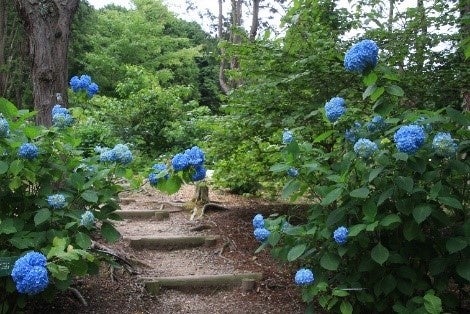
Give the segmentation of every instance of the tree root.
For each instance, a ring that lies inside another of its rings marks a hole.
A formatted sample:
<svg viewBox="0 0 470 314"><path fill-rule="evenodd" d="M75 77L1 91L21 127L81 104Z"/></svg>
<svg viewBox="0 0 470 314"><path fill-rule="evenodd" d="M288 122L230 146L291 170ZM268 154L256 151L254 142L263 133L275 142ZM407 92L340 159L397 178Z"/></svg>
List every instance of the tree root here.
<svg viewBox="0 0 470 314"><path fill-rule="evenodd" d="M72 287L68 287L68 291L69 289L80 302L83 306L87 307L88 305L88 304L82 295L77 289Z"/></svg>

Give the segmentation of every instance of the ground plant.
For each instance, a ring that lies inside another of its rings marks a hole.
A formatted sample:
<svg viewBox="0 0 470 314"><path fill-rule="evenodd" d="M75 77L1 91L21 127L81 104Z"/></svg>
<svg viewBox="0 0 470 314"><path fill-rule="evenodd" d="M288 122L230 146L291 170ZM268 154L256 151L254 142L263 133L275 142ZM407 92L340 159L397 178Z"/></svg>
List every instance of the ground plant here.
<svg viewBox="0 0 470 314"><path fill-rule="evenodd" d="M404 93L394 69L380 63L378 46L373 40L363 40L349 48L344 58L344 70L361 75L365 88L361 99L350 98L339 91L325 105L323 110L325 131L310 140L297 140L295 132L286 130L283 135L282 162L270 167L273 172L286 174L290 178L282 192L283 197L291 200L308 199L311 205L301 221L287 216L254 217L254 237L262 243L259 250L269 248L273 256L283 261L294 263L300 267L294 279L301 288L303 301L317 304L326 310L344 313L371 311L405 313L433 313L461 311L468 292L470 278L469 247L470 226L469 219L469 181L470 165L468 155L470 115L451 107L433 111L403 107Z"/></svg>
<svg viewBox="0 0 470 314"><path fill-rule="evenodd" d="M104 148L91 154L82 149L80 137L75 133L73 126L75 122L72 111L57 104L52 110L53 127L35 126L33 119L36 113L17 109L15 105L5 99L0 99L0 151L2 156L0 165L0 313L20 312L30 298L50 299L56 291L70 288L73 277L97 273L101 261L110 259L93 249L93 241L100 237L110 241L118 240L119 234L111 221L119 218L115 212L118 208L118 193L123 190L122 181L133 177L133 172L126 168L133 159L132 153L126 145L118 144L112 149ZM97 91L97 85L89 81L84 91L91 98Z"/></svg>

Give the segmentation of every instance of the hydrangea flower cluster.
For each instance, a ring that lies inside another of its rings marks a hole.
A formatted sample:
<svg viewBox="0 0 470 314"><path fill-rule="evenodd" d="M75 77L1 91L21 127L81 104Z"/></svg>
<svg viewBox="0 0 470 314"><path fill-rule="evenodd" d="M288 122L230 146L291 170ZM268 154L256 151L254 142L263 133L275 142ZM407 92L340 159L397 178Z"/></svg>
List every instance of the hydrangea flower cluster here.
<svg viewBox="0 0 470 314"><path fill-rule="evenodd" d="M305 268L301 268L296 272L294 280L297 285L302 286L306 286L312 284L314 281L314 277L313 272L309 269Z"/></svg>
<svg viewBox="0 0 470 314"><path fill-rule="evenodd" d="M70 85L73 91L73 92L86 91L88 97L92 97L96 94L98 93L99 89L98 85L92 81L91 77L88 75L81 75L80 77L77 76L73 76L70 81Z"/></svg>
<svg viewBox="0 0 470 314"><path fill-rule="evenodd" d="M397 149L401 152L409 154L413 154L417 152L421 147L424 143L425 139L425 132L422 126L411 124L413 125L406 125L401 127L396 131L394 135L394 139Z"/></svg>
<svg viewBox="0 0 470 314"><path fill-rule="evenodd" d="M353 126L353 127L345 131L345 139L352 144L353 144L357 141L360 131L361 125L360 123L356 121Z"/></svg>
<svg viewBox="0 0 470 314"><path fill-rule="evenodd" d="M354 145L354 150L357 155L362 158L367 159L371 157L378 148L377 144L365 138L360 138Z"/></svg>
<svg viewBox="0 0 470 314"><path fill-rule="evenodd" d="M62 194L54 194L47 197L47 201L50 207L51 207L54 209L59 209L65 207L66 203L66 200L64 195Z"/></svg>
<svg viewBox="0 0 470 314"><path fill-rule="evenodd" d="M377 63L378 59L378 53L379 49L377 45L374 41L366 39L359 42L352 46L346 53L344 60L344 66L347 71L354 72L363 73L366 71L375 67Z"/></svg>
<svg viewBox="0 0 470 314"><path fill-rule="evenodd" d="M346 244L349 232L349 231L346 227L342 226L340 227L338 227L333 233L333 237L336 243L340 244L341 245Z"/></svg>
<svg viewBox="0 0 470 314"><path fill-rule="evenodd" d="M36 252L30 252L21 257L15 262L11 275L16 285L16 288L18 292L31 295L37 294L45 290L49 283L48 273L46 268L47 262L46 258L43 254Z"/></svg>
<svg viewBox="0 0 470 314"><path fill-rule="evenodd" d="M325 109L327 119L331 122L334 122L338 120L346 111L345 101L343 98L339 97L333 97L331 100L326 103L324 107Z"/></svg>
<svg viewBox="0 0 470 314"><path fill-rule="evenodd" d="M292 131L288 130L284 130L284 131L282 135L282 142L283 144L287 144L291 143L294 139L294 136Z"/></svg>
<svg viewBox="0 0 470 314"><path fill-rule="evenodd" d="M8 121L3 117L0 114L0 138L4 138L9 136L10 130Z"/></svg>
<svg viewBox="0 0 470 314"><path fill-rule="evenodd" d="M257 241L263 242L267 240L267 239L270 235L270 231L265 228L265 222L264 218L262 214L259 214L255 215L252 221L252 222L254 229L254 235Z"/></svg>
<svg viewBox="0 0 470 314"><path fill-rule="evenodd" d="M263 228L265 227L265 223L264 218L262 214L258 214L256 215L255 215L252 221L253 226L256 230L258 228Z"/></svg>
<svg viewBox="0 0 470 314"><path fill-rule="evenodd" d="M115 162L123 164L123 165L128 164L133 161L133 156L127 145L123 144L117 144L113 149L97 147L95 147L95 151L100 153L100 161L103 162Z"/></svg>
<svg viewBox="0 0 470 314"><path fill-rule="evenodd" d="M384 120L381 116L377 115L379 116L375 116L370 120L372 121L367 122L366 125L367 130L372 133L375 132L383 130L386 128L386 124Z"/></svg>
<svg viewBox="0 0 470 314"><path fill-rule="evenodd" d="M84 226L87 228L89 228L93 226L95 222L95 218L92 212L88 210L86 211L81 216L80 225Z"/></svg>
<svg viewBox="0 0 470 314"><path fill-rule="evenodd" d="M18 153L19 157L30 160L32 160L38 157L39 151L37 146L31 143L25 143L21 145L18 151Z"/></svg>
<svg viewBox="0 0 470 314"><path fill-rule="evenodd" d="M453 155L457 152L458 145L452 137L450 133L444 132L438 132L434 137L432 143L432 147L437 155L444 157L449 157Z"/></svg>
<svg viewBox="0 0 470 314"><path fill-rule="evenodd" d="M297 177L299 173L298 169L297 169L293 167L292 167L288 169L287 172L288 176L293 177Z"/></svg>
<svg viewBox="0 0 470 314"><path fill-rule="evenodd" d="M58 104L53 107L52 112L52 122L54 126L56 126L60 128L64 128L69 126L73 124L74 120L68 109L61 106L61 105Z"/></svg>
<svg viewBox="0 0 470 314"><path fill-rule="evenodd" d="M157 163L152 166L153 172L150 173L148 177L149 183L153 186L157 185L159 179L157 175L163 171L166 171L167 169L166 165L161 163ZM164 176L166 180L167 179L169 178L169 175L167 174Z"/></svg>
<svg viewBox="0 0 470 314"><path fill-rule="evenodd" d="M204 179L206 175L206 170L204 166L205 156L203 151L199 147L195 146L190 149L185 150L185 152L176 154L171 160L172 166L175 171L184 171L192 168L195 171L192 175L192 181L199 181Z"/></svg>

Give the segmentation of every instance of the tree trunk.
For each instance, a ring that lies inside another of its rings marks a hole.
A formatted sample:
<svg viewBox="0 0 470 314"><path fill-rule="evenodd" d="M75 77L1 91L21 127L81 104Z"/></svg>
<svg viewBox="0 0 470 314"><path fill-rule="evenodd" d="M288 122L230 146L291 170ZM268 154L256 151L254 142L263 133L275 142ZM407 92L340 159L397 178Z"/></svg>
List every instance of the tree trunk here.
<svg viewBox="0 0 470 314"><path fill-rule="evenodd" d="M260 0L253 0L253 13L251 26L250 31L250 36L249 34L250 41L254 41L256 37L259 25L259 12Z"/></svg>
<svg viewBox="0 0 470 314"><path fill-rule="evenodd" d="M394 8L395 0L389 0L389 6L388 23L388 32L391 34L393 30L394 12Z"/></svg>
<svg viewBox="0 0 470 314"><path fill-rule="evenodd" d="M418 16L417 17L419 21L419 31L417 29L416 43L415 47L416 51L416 60L418 72L420 72L423 70L425 58L425 53L427 38L427 24L426 13L424 5L424 0L417 0L417 12ZM419 32L419 36L418 33Z"/></svg>
<svg viewBox="0 0 470 314"><path fill-rule="evenodd" d="M6 94L6 73L4 69L6 65L6 60L5 56L6 50L7 28L7 13L6 0L0 0L0 97Z"/></svg>
<svg viewBox="0 0 470 314"><path fill-rule="evenodd" d="M222 90L225 94L229 94L230 88L227 82L226 81L225 75L224 73L227 66L226 61L224 57L224 50L225 49L221 48L221 60L219 70L219 84ZM218 3L219 10L218 19L218 33L219 41L221 41L223 36L223 13L222 0L219 0Z"/></svg>
<svg viewBox="0 0 470 314"><path fill-rule="evenodd" d="M65 104L67 104L68 72L67 69L67 56L71 24L73 16L77 9L79 4L79 0L14 0L16 8L21 18L27 34L29 42L29 51L32 62L31 78L33 87L34 108L38 112L36 122L38 124L50 126L52 122L51 114L51 110L56 102L57 94L61 94Z"/></svg>

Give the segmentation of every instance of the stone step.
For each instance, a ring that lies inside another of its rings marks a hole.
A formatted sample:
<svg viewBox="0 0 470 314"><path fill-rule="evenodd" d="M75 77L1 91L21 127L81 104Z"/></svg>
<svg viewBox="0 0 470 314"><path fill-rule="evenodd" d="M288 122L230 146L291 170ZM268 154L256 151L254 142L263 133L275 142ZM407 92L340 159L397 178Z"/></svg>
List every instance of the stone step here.
<svg viewBox="0 0 470 314"><path fill-rule="evenodd" d="M125 219L150 219L163 220L169 218L169 211L161 210L119 210L115 212L122 218Z"/></svg>
<svg viewBox="0 0 470 314"><path fill-rule="evenodd" d="M215 245L220 238L219 236L162 236L158 237L152 236L146 236L144 237L129 237L124 240L129 240L131 248L138 249L158 249L162 250L183 249L201 246L211 246Z"/></svg>
<svg viewBox="0 0 470 314"><path fill-rule="evenodd" d="M155 295L163 288L181 289L199 287L199 288L210 287L232 287L241 286L244 291L252 290L254 286L254 282L262 279L262 273L242 273L240 274L231 274L209 275L178 276L172 277L144 277L140 278L148 292Z"/></svg>

